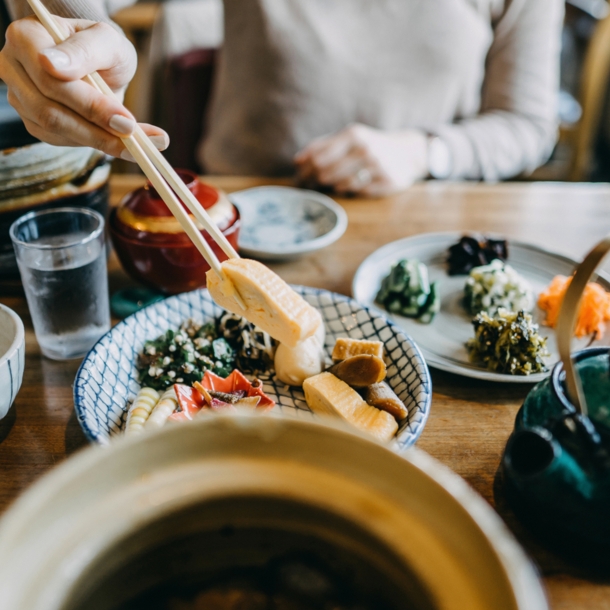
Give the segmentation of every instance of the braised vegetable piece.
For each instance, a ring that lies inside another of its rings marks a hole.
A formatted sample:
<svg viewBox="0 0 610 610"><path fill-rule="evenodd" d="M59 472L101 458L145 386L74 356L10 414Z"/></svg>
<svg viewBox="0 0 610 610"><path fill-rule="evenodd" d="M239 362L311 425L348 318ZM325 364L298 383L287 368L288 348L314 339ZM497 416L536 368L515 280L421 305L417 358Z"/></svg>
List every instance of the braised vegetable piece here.
<svg viewBox="0 0 610 610"><path fill-rule="evenodd" d="M386 376L386 366L383 360L377 356L365 355L356 355L341 361L333 365L328 371L349 385L356 388L363 388L382 381Z"/></svg>
<svg viewBox="0 0 610 610"><path fill-rule="evenodd" d="M610 293L606 292L599 284L591 282L586 285L580 304L578 316L574 332L575 336L580 337L593 334L595 339L602 339L605 329L605 322L610 320ZM555 327L564 297L572 278L558 275L552 281L545 291L540 294L538 302L539 307L546 312L546 319L544 323L549 326Z"/></svg>
<svg viewBox="0 0 610 610"><path fill-rule="evenodd" d="M379 358L383 358L383 354L384 346L382 341L372 341L347 338L338 338L333 349L332 356L333 361L339 361L354 356L364 354L375 356Z"/></svg>
<svg viewBox="0 0 610 610"><path fill-rule="evenodd" d="M276 341L272 339L270 335L238 315L227 312L220 318L218 325L218 334L234 347L236 368L247 373L255 373L268 370L273 363L276 346Z"/></svg>
<svg viewBox="0 0 610 610"><path fill-rule="evenodd" d="M433 320L434 316L440 309L440 298L436 282L430 285L427 266L415 259L402 259L393 266L388 276L383 279L375 300L389 312L408 317L416 318L425 323L429 323Z"/></svg>
<svg viewBox="0 0 610 610"><path fill-rule="evenodd" d="M165 391L147 419L144 425L145 430L163 427L169 418L174 412L178 406L178 401L176 393L173 386Z"/></svg>
<svg viewBox="0 0 610 610"><path fill-rule="evenodd" d="M368 433L381 441L389 441L398 429L397 423L389 413L377 409L367 404L355 390L329 372L325 372L305 380L303 387L306 400L308 405L314 413L330 415L338 415L359 429Z"/></svg>
<svg viewBox="0 0 610 610"><path fill-rule="evenodd" d="M146 422L155 406L158 402L160 398L159 393L155 390L148 387L141 388L129 409L126 422L125 433L129 435L141 433Z"/></svg>
<svg viewBox="0 0 610 610"><path fill-rule="evenodd" d="M155 340L146 342L137 364L140 374L140 384L159 390L164 390L176 383L190 384L201 379L205 371L210 370L225 378L234 368L235 352L229 343L223 338L219 337L214 323L202 324L189 319L179 327L178 331L170 330Z"/></svg>
<svg viewBox="0 0 610 610"><path fill-rule="evenodd" d="M492 317L501 307L510 311L532 311L535 303L535 296L528 282L523 278L509 265L499 260L494 260L490 264L472 269L465 285L464 304L467 311L473 316L483 311Z"/></svg>
<svg viewBox="0 0 610 610"><path fill-rule="evenodd" d="M408 410L404 404L393 391L388 384L384 382L380 382L372 385L367 388L364 397L367 403L375 407L388 412L398 421L405 419L408 415Z"/></svg>
<svg viewBox="0 0 610 610"><path fill-rule="evenodd" d="M451 246L448 251L448 271L449 275L466 275L475 267L489 264L492 260L497 259L505 262L508 258L508 246L506 240L497 240L484 237L478 238L470 236L463 236L458 243Z"/></svg>
<svg viewBox="0 0 610 610"><path fill-rule="evenodd" d="M542 372L546 370L544 359L550 355L546 345L546 338L541 337L538 331L538 325L533 322L531 315L523 311L513 312L500 308L493 318L484 312L477 315L472 322L476 336L467 343L471 361L484 366L490 371L515 375L526 375Z"/></svg>

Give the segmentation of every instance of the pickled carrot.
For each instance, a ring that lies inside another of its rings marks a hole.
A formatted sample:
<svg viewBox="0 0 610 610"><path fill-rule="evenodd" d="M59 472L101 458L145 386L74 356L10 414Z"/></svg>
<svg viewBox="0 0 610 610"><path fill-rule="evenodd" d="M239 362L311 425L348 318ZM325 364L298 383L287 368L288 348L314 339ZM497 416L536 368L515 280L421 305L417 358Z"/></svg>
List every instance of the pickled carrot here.
<svg viewBox="0 0 610 610"><path fill-rule="evenodd" d="M606 292L599 284L590 282L585 288L579 310L578 317L574 333L579 338L594 333L595 339L599 339L604 335L606 321L610 320L610 293ZM555 328L564 297L572 278L559 275L554 277L545 291L540 294L537 305L546 312L546 319L544 323L548 326Z"/></svg>

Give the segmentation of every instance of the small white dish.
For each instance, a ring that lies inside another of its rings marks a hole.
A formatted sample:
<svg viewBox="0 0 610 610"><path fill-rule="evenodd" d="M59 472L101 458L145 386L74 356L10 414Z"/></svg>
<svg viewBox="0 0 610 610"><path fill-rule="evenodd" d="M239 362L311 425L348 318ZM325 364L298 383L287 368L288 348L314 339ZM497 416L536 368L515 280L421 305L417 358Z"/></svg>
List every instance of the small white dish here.
<svg viewBox="0 0 610 610"><path fill-rule="evenodd" d="M18 315L8 307L0 304L0 419L5 418L20 388L23 378L25 350L25 336L23 323Z"/></svg>
<svg viewBox="0 0 610 610"><path fill-rule="evenodd" d="M262 186L235 192L229 195L230 200L240 211L242 225L239 236L239 249L244 255L263 260L277 260L289 258L326 247L340 238L345 231L348 223L346 211L328 196L314 191L278 186Z"/></svg>

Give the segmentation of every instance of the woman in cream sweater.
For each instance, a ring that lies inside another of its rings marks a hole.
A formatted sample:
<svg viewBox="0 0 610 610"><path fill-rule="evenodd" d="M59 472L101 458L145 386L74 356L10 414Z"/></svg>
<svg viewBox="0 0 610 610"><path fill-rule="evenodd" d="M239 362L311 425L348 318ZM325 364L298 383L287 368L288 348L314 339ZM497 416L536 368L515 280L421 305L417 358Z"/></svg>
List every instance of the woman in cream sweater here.
<svg viewBox="0 0 610 610"><path fill-rule="evenodd" d="M379 195L400 190L425 177L495 181L531 171L547 159L555 143L559 53L564 0L225 0L225 39L218 72L208 134L200 154L208 173L282 175L298 172L302 178L345 192ZM0 77L9 85L9 98L33 135L52 144L93 146L115 156L128 156L117 136L132 133L135 119L119 102L105 98L79 79L97 69L116 91L122 91L134 73L136 58L132 47L120 32L106 24L79 20L64 21L73 35L58 47L35 19L17 19L7 31L7 43L0 55ZM105 15L105 0L51 0L46 4L57 14L101 20ZM169 143L165 133L152 126L144 126L161 149ZM8 0L16 18L28 14L26 0Z"/></svg>

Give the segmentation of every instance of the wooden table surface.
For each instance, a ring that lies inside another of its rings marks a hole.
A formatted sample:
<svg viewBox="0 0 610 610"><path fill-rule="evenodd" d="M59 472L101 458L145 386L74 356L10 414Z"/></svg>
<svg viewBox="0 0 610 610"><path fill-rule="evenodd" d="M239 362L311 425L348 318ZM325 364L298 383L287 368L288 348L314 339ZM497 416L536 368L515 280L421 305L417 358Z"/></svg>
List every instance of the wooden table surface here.
<svg viewBox="0 0 610 610"><path fill-rule="evenodd" d="M494 232L539 245L579 259L599 239L610 231L610 186L542 183L515 183L491 185L428 182L414 187L403 194L380 200L338 199L349 215L349 226L345 235L332 246L294 261L272 266L288 282L315 286L350 295L351 278L364 258L385 243L407 236L432 231L469 231ZM463 477L498 511L539 566L544 578L552 609L559 610L610 609L610 582L594 581L542 549L516 521L504 502L500 488L494 485L502 451L513 425L515 415L530 386L488 383L432 370L434 393L431 414L418 445ZM14 309L23 319L26 329L26 362L23 386L8 416L0 422L0 514L18 494L52 467L87 444L73 413L72 386L79 361L57 362L40 357L24 297L7 295L0 284L0 302ZM249 178L207 178L211 183L230 191L279 181ZM114 176L112 198L115 204L122 195L141 183L138 176ZM109 269L111 291L131 283L112 256Z"/></svg>

